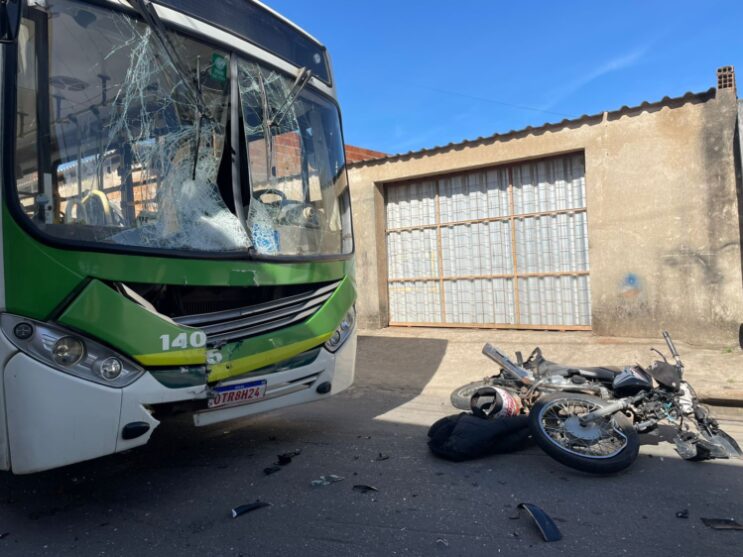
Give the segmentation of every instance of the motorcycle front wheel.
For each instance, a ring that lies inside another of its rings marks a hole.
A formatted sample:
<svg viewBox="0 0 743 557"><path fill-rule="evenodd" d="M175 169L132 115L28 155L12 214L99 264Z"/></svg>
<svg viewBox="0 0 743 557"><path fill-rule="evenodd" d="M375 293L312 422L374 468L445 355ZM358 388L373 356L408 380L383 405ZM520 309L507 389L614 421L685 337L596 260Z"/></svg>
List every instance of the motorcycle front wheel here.
<svg viewBox="0 0 743 557"><path fill-rule="evenodd" d="M584 472L599 474L607 474L616 473L630 466L636 460L639 450L639 437L630 420L623 414L619 413L581 425L580 416L604 407L607 403L599 398L578 393L566 393L562 392L545 396L539 399L530 412L530 427L536 443L550 456L562 464Z"/></svg>

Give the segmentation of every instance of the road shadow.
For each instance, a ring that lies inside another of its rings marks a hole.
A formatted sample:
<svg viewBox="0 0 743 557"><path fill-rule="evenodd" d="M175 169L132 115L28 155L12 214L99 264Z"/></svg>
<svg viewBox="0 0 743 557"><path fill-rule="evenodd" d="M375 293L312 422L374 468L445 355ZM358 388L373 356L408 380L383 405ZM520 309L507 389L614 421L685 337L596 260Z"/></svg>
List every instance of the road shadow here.
<svg viewBox="0 0 743 557"><path fill-rule="evenodd" d="M400 338L365 336L358 336L357 366L359 385L374 385L407 392L412 390L420 392L429 381L438 369L442 361L448 345L448 340L429 338Z"/></svg>

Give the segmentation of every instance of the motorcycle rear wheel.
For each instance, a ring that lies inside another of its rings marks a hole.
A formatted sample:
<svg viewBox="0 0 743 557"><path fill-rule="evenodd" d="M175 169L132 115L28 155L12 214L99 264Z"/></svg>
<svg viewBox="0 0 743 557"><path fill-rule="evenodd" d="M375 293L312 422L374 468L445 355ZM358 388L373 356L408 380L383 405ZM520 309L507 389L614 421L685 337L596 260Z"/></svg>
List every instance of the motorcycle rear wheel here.
<svg viewBox="0 0 743 557"><path fill-rule="evenodd" d="M585 425L580 423L579 416L603 407L608 403L599 398L579 393L568 393L562 392L545 396L539 399L530 412L530 427L536 443L550 456L562 464L581 471L596 474L612 474L627 468L635 461L639 452L639 437L630 420L623 414L619 413Z"/></svg>

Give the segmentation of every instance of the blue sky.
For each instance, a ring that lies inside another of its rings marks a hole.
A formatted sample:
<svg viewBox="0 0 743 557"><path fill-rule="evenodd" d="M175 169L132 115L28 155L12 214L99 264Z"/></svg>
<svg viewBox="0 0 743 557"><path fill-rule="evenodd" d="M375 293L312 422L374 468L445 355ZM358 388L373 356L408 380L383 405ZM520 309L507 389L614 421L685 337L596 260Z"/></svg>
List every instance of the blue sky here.
<svg viewBox="0 0 743 557"><path fill-rule="evenodd" d="M266 0L267 4L307 30L327 46L332 57L344 120L346 143L390 153L397 153L618 108L694 91L704 91L715 85L715 69L724 65L736 65L743 91L743 1L575 1L571 2L471 0L448 2L441 0Z"/></svg>

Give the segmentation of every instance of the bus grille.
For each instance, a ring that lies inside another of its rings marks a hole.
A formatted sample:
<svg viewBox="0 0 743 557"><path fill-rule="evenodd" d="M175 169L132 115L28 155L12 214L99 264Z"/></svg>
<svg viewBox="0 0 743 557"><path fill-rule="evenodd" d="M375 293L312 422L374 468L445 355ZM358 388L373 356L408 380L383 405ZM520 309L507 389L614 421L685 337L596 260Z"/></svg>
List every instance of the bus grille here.
<svg viewBox="0 0 743 557"><path fill-rule="evenodd" d="M340 284L339 281L305 292L254 305L221 311L181 316L173 318L176 323L202 329L206 334L209 347L262 334L306 320L319 310L322 305L329 299Z"/></svg>

